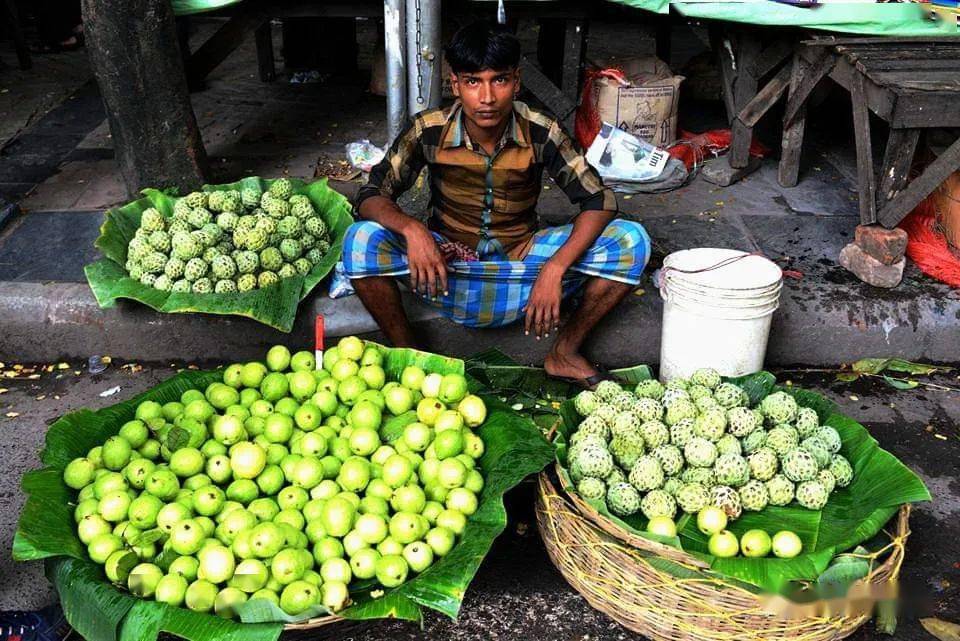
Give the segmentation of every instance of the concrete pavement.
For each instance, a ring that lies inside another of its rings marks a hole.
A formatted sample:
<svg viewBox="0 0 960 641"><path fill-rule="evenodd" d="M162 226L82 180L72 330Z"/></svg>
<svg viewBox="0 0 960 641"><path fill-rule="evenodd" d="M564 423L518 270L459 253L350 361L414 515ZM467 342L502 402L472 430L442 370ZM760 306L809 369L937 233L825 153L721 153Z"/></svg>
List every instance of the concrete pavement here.
<svg viewBox="0 0 960 641"><path fill-rule="evenodd" d="M831 376L793 371L779 373L780 380L791 380L796 385L821 391L839 403L844 412L861 420L879 442L923 477L935 500L916 507L901 578L905 607L895 639L906 641L929 639L916 620L921 616L935 616L954 621L960 620L960 470L955 462L960 459L960 392L920 388L902 392L868 382L839 383ZM423 630L409 623L382 621L354 628L335 628L309 634L310 639L362 638L368 641L413 641L495 639L530 639L536 641L587 639L606 641L638 638L588 606L565 582L547 558L533 518L533 485L525 484L508 495L509 526L498 539L468 591L458 622L428 612ZM37 457L48 424L64 413L83 407L98 408L118 402L150 387L174 373L182 364L151 364L133 372L116 360L104 374L89 376L81 362L71 361L69 369L43 373L39 379L2 379L9 392L0 395L0 459L6 462L0 480L0 549L9 550L23 498L19 490L20 475L40 464ZM55 598L38 563L12 563L8 553L0 556L0 610L41 607ZM883 639L869 623L851 638L862 641ZM931 379L942 385L960 388L955 372ZM119 385L122 390L104 399L98 394ZM19 413L15 418L3 418L9 412Z"/></svg>

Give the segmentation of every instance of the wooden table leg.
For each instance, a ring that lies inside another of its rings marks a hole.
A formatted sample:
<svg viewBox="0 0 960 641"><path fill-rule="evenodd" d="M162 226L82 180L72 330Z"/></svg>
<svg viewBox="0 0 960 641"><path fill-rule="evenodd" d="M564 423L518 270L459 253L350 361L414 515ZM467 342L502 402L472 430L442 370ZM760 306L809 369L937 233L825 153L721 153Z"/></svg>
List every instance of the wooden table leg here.
<svg viewBox="0 0 960 641"><path fill-rule="evenodd" d="M805 129L806 111L806 103L813 90L834 66L835 60L825 48L818 48L819 58L812 64L797 52L794 57L788 97L784 118L781 157L778 170L778 181L781 186L794 187L798 181L800 160Z"/></svg>
<svg viewBox="0 0 960 641"><path fill-rule="evenodd" d="M861 74L856 74L853 78L850 85L854 125L854 129L857 157L859 205L861 224L865 225L877 222L876 197L876 178L874 170L870 132L869 109L866 99L865 84L865 77Z"/></svg>
<svg viewBox="0 0 960 641"><path fill-rule="evenodd" d="M580 83L580 74L587 29L587 23L585 19L571 18L566 21L565 27L563 57L562 70L560 88L567 97L575 103L578 102Z"/></svg>
<svg viewBox="0 0 960 641"><path fill-rule="evenodd" d="M734 103L738 115L757 93L758 85L758 79L754 73L754 67L761 51L761 44L757 33L750 32L741 33L737 75L734 85ZM745 168L750 160L749 150L753 133L753 128L742 121L737 117L731 123L731 145L728 154L728 158L731 168Z"/></svg>
<svg viewBox="0 0 960 641"><path fill-rule="evenodd" d="M877 206L882 207L885 203L894 199L897 195L907 184L920 133L920 129L890 129L881 171L880 184L877 195Z"/></svg>
<svg viewBox="0 0 960 641"><path fill-rule="evenodd" d="M236 13L191 55L187 72L188 82L191 87L195 87L202 83L206 76L228 57L242 42L248 35L256 30L269 16L254 8L243 8Z"/></svg>

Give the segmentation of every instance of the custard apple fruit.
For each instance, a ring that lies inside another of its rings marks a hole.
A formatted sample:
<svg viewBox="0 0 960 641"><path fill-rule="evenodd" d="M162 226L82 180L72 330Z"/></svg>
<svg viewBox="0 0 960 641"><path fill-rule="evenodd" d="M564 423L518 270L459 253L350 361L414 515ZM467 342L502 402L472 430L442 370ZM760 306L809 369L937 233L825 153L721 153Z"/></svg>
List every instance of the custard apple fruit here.
<svg viewBox="0 0 960 641"><path fill-rule="evenodd" d="M777 472L779 467L779 460L775 452L771 448L765 447L760 447L755 451L748 455L747 459L752 478L762 481L767 481L773 478Z"/></svg>
<svg viewBox="0 0 960 641"><path fill-rule="evenodd" d="M750 478L750 469L747 460L742 456L738 454L724 454L717 457L713 467L717 482L722 485L728 485L732 487L739 487L745 484Z"/></svg>
<svg viewBox="0 0 960 641"><path fill-rule="evenodd" d="M745 437L762 426L762 422L757 420L756 414L750 409L743 407L735 407L727 410L727 423L730 433L739 438Z"/></svg>
<svg viewBox="0 0 960 641"><path fill-rule="evenodd" d="M634 394L640 398L649 398L658 401L663 398L664 392L664 387L660 382L655 379L650 379L639 382L634 389Z"/></svg>
<svg viewBox="0 0 960 641"><path fill-rule="evenodd" d="M759 480L753 479L744 484L738 491L743 509L749 511L761 511L769 504L769 494L765 483Z"/></svg>
<svg viewBox="0 0 960 641"><path fill-rule="evenodd" d="M811 510L820 510L826 505L829 495L825 487L817 480L800 482L795 491L795 498L800 505Z"/></svg>
<svg viewBox="0 0 960 641"><path fill-rule="evenodd" d="M696 407L692 401L688 399L678 399L669 404L666 409L664 421L668 426L673 425L680 421L688 418L692 418L696 419L698 412Z"/></svg>
<svg viewBox="0 0 960 641"><path fill-rule="evenodd" d="M762 400L759 406L760 410L766 418L772 424L787 424L792 422L797 418L798 406L794 398L785 392L780 391L769 395Z"/></svg>
<svg viewBox="0 0 960 641"><path fill-rule="evenodd" d="M614 514L620 516L629 516L635 514L640 510L641 498L640 494L630 483L618 482L610 485L607 491L606 500L608 509Z"/></svg>
<svg viewBox="0 0 960 641"><path fill-rule="evenodd" d="M683 448L691 438L695 437L694 428L694 419L685 419L669 427L670 433L670 442L678 447Z"/></svg>
<svg viewBox="0 0 960 641"><path fill-rule="evenodd" d="M604 403L607 403L616 395L623 391L620 385L614 381L610 380L604 380L597 384L595 391L599 399Z"/></svg>
<svg viewBox="0 0 960 641"><path fill-rule="evenodd" d="M711 368L703 368L695 371L690 378L691 383L713 389L720 385L721 379L720 373Z"/></svg>
<svg viewBox="0 0 960 641"><path fill-rule="evenodd" d="M628 477L629 482L638 490L644 492L662 487L665 477L662 466L657 458L652 455L647 454L640 457L630 470Z"/></svg>
<svg viewBox="0 0 960 641"><path fill-rule="evenodd" d="M694 424L694 431L696 435L716 443L724 434L726 429L726 414L724 410L719 409L709 410L696 417Z"/></svg>
<svg viewBox="0 0 960 641"><path fill-rule="evenodd" d="M854 475L853 468L847 459L841 455L837 454L833 458L828 470L833 474L837 487L846 487L852 482Z"/></svg>
<svg viewBox="0 0 960 641"><path fill-rule="evenodd" d="M819 468L823 469L829 467L833 456L821 439L815 436L804 439L799 446L810 453L816 460Z"/></svg>
<svg viewBox="0 0 960 641"><path fill-rule="evenodd" d="M809 436L813 436L820 425L818 416L815 410L805 407L800 407L798 410L795 425L801 438L805 438Z"/></svg>
<svg viewBox="0 0 960 641"><path fill-rule="evenodd" d="M792 481L797 482L809 481L814 479L818 475L819 469L816 460L810 453L805 450L799 448L795 448L784 455L781 460L781 466L783 474Z"/></svg>
<svg viewBox="0 0 960 641"><path fill-rule="evenodd" d="M665 444L655 448L652 452L653 456L659 460L664 473L669 476L675 475L681 472L685 462L681 451L676 445Z"/></svg>
<svg viewBox="0 0 960 641"><path fill-rule="evenodd" d="M585 390L577 394L577 395L574 399L574 406L576 410L581 416L585 417L592 413L596 408L598 401L596 394L593 391Z"/></svg>
<svg viewBox="0 0 960 641"><path fill-rule="evenodd" d="M648 519L656 517L667 517L672 518L676 515L677 505L675 500L669 493L662 489L656 489L647 493L641 500L641 511Z"/></svg>
<svg viewBox="0 0 960 641"><path fill-rule="evenodd" d="M693 514L697 513L711 502L711 494L707 487L698 483L690 483L684 485L676 494L676 499L682 511L688 513Z"/></svg>
<svg viewBox="0 0 960 641"><path fill-rule="evenodd" d="M765 482L768 493L770 505L781 506L786 506L794 500L795 484L782 474L776 474L769 480Z"/></svg>
<svg viewBox="0 0 960 641"><path fill-rule="evenodd" d="M792 427L785 424L781 424L770 430L767 434L765 445L775 451L778 455L782 456L799 445L799 436L796 430Z"/></svg>
<svg viewBox="0 0 960 641"><path fill-rule="evenodd" d="M816 432L816 437L820 439L831 453L835 454L839 453L842 447L842 441L840 436L835 428L828 426L821 426Z"/></svg>
<svg viewBox="0 0 960 641"><path fill-rule="evenodd" d="M580 480L577 486L578 493L584 498L590 500L603 500L606 494L606 485L603 480L591 477L587 477Z"/></svg>
<svg viewBox="0 0 960 641"><path fill-rule="evenodd" d="M726 514L729 518L734 520L740 517L743 508L739 493L736 489L725 485L717 485L712 488L711 493L711 504L723 509Z"/></svg>
<svg viewBox="0 0 960 641"><path fill-rule="evenodd" d="M745 405L744 398L744 392L740 387L732 383L721 383L714 391L714 397L721 406L727 409Z"/></svg>
<svg viewBox="0 0 960 641"><path fill-rule="evenodd" d="M698 467L713 467L718 455L715 444L701 437L694 436L686 444L683 450L684 456L688 464Z"/></svg>

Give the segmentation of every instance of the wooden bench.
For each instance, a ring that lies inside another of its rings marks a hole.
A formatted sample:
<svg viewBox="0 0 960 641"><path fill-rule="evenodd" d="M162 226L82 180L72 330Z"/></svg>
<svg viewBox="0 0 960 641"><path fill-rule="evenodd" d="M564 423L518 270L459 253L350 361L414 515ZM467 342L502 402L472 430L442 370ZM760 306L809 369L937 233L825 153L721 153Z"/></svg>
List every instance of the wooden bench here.
<svg viewBox="0 0 960 641"><path fill-rule="evenodd" d="M856 145L860 215L862 224L879 223L889 228L894 227L944 180L960 167L960 137L912 181L910 173L920 134L924 129L960 127L960 41L956 38L820 38L801 42L795 54L784 121L783 152L780 163L780 184L793 187L797 180L807 101L816 85L827 75L851 94ZM879 173L874 167L869 112L888 122L890 130Z"/></svg>

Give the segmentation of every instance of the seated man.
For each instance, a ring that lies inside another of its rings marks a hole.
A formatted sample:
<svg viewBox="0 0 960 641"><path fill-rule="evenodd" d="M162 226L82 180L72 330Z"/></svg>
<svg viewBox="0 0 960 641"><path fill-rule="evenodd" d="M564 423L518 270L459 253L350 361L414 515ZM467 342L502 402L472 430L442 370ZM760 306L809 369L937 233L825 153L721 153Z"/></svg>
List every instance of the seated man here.
<svg viewBox="0 0 960 641"><path fill-rule="evenodd" d="M650 253L650 239L640 224L616 218L617 201L554 118L518 102L520 45L511 33L477 22L458 31L446 51L453 91L458 99L451 108L420 112L398 137L356 197L356 209L362 219L347 231L343 254L345 271L362 302L391 342L398 346L414 346L414 336L402 305L396 277L408 279L410 288L455 321L471 327L505 326L524 315L526 333L541 338L560 330L544 364L547 373L591 388L604 376L578 352L589 331L638 285ZM537 201L544 169L580 210L571 224L538 230ZM424 166L429 167L431 215L426 225L399 208L395 200L412 185ZM582 301L563 328L559 329L561 299L583 287Z"/></svg>

